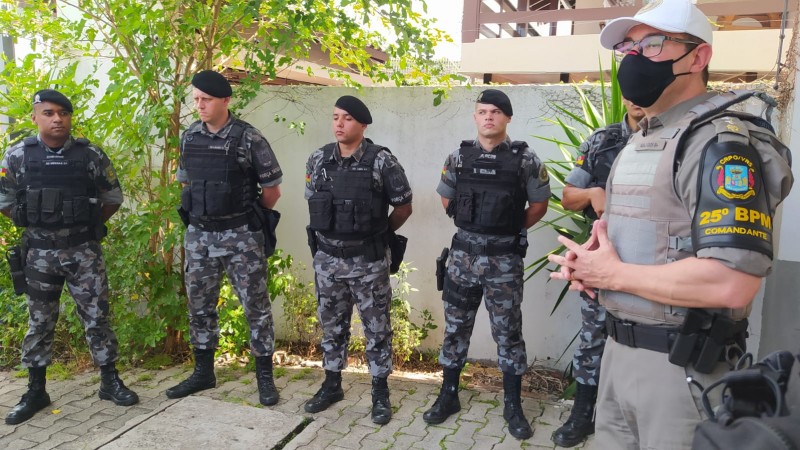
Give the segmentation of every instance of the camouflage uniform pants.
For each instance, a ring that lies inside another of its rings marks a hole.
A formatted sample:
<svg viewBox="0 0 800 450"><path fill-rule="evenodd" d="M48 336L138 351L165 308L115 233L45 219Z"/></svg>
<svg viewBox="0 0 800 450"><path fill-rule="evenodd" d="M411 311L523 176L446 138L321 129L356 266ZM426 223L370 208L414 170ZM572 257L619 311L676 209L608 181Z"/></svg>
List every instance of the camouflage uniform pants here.
<svg viewBox="0 0 800 450"><path fill-rule="evenodd" d="M29 268L41 273L64 277L69 291L76 305L76 310L83 325L87 342L95 365L102 366L116 361L118 356L118 342L108 323L109 307L109 295L106 269L100 244L95 240L67 249L29 249L26 261ZM22 367L45 367L51 363L54 333L60 310L60 302L56 300L43 300L26 295L29 311L29 328L22 342ZM52 284L28 279L29 288L44 292L62 292L64 282Z"/></svg>
<svg viewBox="0 0 800 450"><path fill-rule="evenodd" d="M573 356L573 366L574 378L578 383L586 385L597 386L599 378L601 360L607 336L605 325L606 313L605 308L598 303L597 299L591 299L585 293L581 293L581 304L582 326L579 333L580 343Z"/></svg>
<svg viewBox="0 0 800 450"><path fill-rule="evenodd" d="M321 345L323 352L323 369L333 371L342 371L347 365L347 349L351 334L351 319L355 302L363 324L366 341L365 353L368 361L370 373L374 376L386 378L392 371L392 330L390 317L391 295L391 287L389 281L388 264L383 264L383 270L352 278L342 278L331 275L327 277L316 274L316 292L318 300L318 315L323 332Z"/></svg>
<svg viewBox="0 0 800 450"><path fill-rule="evenodd" d="M466 361L475 320L482 296L490 319L491 331L498 350L498 364L501 372L521 375L527 370L527 354L522 332L521 304L523 296L523 267L522 258L518 255L484 256L471 255L459 250L451 250L447 270L448 274L443 295L445 319L445 333L439 361L444 368L462 368Z"/></svg>
<svg viewBox="0 0 800 450"><path fill-rule="evenodd" d="M267 266L263 248L265 235L260 231L249 231L247 226L218 232L202 231L190 225L185 236L186 261L185 276L188 303L191 345L198 349L216 349L219 341L219 317L217 309L223 268L243 307L250 329L250 346L253 356L271 356L274 350L274 333L271 307L267 286Z"/></svg>

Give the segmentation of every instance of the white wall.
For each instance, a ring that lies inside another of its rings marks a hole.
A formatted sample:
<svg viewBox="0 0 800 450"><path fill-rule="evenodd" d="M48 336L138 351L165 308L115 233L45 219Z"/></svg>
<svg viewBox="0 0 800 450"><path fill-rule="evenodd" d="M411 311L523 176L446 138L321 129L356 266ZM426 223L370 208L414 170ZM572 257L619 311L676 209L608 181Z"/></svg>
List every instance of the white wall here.
<svg viewBox="0 0 800 450"><path fill-rule="evenodd" d="M312 150L332 140L331 115L335 100L343 94L358 95L370 108L374 122L367 130L366 136L390 149L404 167L414 192L413 203L414 213L400 232L410 238L406 258L418 270L410 275L410 282L418 291L411 294L410 301L415 308L431 310L439 326L425 344L434 349L441 344L443 329L441 293L435 290L434 262L443 247L448 246L456 227L443 212L439 197L435 190L446 155L457 148L462 139L473 139L476 135L472 114L478 90L455 88L441 106L433 107L431 89L423 87L389 88L367 88L360 92L344 88L316 87L267 87L262 95L243 112L243 118L261 129L274 148L283 170L282 196L276 208L283 214L278 230L279 246L310 267L304 272L309 281L313 278L304 230L308 220L307 206L303 198L305 163ZM523 306L524 333L530 361L559 358L581 325L577 296L570 296L553 316L548 315L563 285L559 283L548 283L546 275L540 274L526 282ZM543 160L560 158L556 147L533 138L532 134L555 135L559 130L540 119L547 111L546 98L569 95L573 92L572 87L544 86L512 86L500 88L508 92L515 110L509 133L513 140L527 140ZM492 339L485 311L482 307L476 323L469 356L476 359L496 359L496 348ZM528 262L552 249L556 243L554 233L547 228L531 233ZM274 120L275 114L286 117L287 121L306 121L305 134L301 136ZM562 368L571 358L571 350L558 364Z"/></svg>

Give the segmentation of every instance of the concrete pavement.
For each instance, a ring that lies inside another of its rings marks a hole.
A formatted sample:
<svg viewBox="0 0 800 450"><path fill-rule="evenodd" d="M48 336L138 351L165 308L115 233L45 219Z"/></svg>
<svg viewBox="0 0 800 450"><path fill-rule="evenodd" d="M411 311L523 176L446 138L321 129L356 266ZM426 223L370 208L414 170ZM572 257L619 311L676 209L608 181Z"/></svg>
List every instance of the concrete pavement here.
<svg viewBox="0 0 800 450"><path fill-rule="evenodd" d="M438 392L439 380L412 373L393 374L389 381L394 416L386 426L374 425L370 419L371 397L370 374L347 371L343 374L344 400L317 414L304 413L303 405L318 389L325 373L319 368L276 367L276 383L281 395L280 403L270 408L261 406L253 373L234 365L216 368L218 383L216 388L182 400L168 400L163 392L187 375L191 367L179 366L163 370L130 369L121 374L126 384L137 392L142 401L133 407L120 407L96 397L100 377L92 371L64 381L48 381L48 388L53 404L25 423L14 426L0 424L0 449L64 449L197 448L200 444L205 450L249 447L237 445L255 437L260 437L259 448L352 450L357 449L456 449L495 450L524 448L555 449L549 436L569 414L569 404L551 399L523 398L523 408L534 429L533 438L519 442L508 434L502 415L502 392L491 392L467 388L460 391L461 412L439 425L427 425L422 419L423 412L432 405ZM5 415L25 391L27 378L18 378L14 372L0 372L0 414ZM236 437L211 430L234 426L241 427ZM177 443L188 439L194 440L183 445ZM249 411L254 417L244 421ZM196 431L187 432L181 424ZM141 446L134 442L150 442Z"/></svg>

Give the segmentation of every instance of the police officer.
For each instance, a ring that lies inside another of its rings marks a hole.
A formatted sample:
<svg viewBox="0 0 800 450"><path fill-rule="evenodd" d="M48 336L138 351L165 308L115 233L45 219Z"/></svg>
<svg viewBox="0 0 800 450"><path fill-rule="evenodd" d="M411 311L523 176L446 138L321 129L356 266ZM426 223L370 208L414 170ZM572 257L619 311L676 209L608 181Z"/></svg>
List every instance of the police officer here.
<svg viewBox="0 0 800 450"><path fill-rule="evenodd" d="M572 171L566 176L561 203L566 210L583 211L585 218L593 221L603 214L605 206L605 185L613 163L619 153L626 143L630 135L639 130L638 121L644 117L644 111L623 98L627 111L622 122L611 124L594 132L579 148L580 154ZM581 303L582 325L579 333L580 343L573 357L573 371L576 384L575 400L568 420L552 434L552 441L562 447L572 447L583 441L587 436L594 433L594 407L596 400L600 363L606 338L605 319L605 309L595 300L581 292Z"/></svg>
<svg viewBox="0 0 800 450"><path fill-rule="evenodd" d="M492 334L498 348L498 363L503 375L504 397L504 415L511 435L518 439L528 439L532 434L531 426L524 416L521 405L521 378L527 367L527 357L522 331L521 303L523 298L523 259L525 251L527 229L541 219L546 212L550 195L549 180L545 167L525 142L511 141L505 131L513 113L508 95L496 89L486 89L479 95L473 114L478 133L477 139L462 142L460 148L447 157L437 190L447 214L453 218L458 229L452 241L446 269L443 296L446 328L439 361L443 367L444 377L439 395L433 406L422 416L427 423L439 424L461 409L457 393L460 373L465 364L475 317L483 297L490 318Z"/></svg>
<svg viewBox="0 0 800 450"><path fill-rule="evenodd" d="M274 385L272 358L274 347L273 320L267 286L267 270L264 246L265 236L256 214L257 202L264 208L272 209L280 196L281 169L273 151L264 136L251 125L235 117L228 109L232 93L231 86L224 76L214 71L206 70L197 73L192 79L194 104L200 119L189 126L182 136L180 162L177 178L183 185L180 209L189 222L185 237L185 279L188 302L191 344L194 350L195 362L194 372L185 380L165 392L169 398L180 398L202 390L215 387L214 354L218 344L219 332L217 305L223 268L243 307L250 329L250 347L256 363L256 379L261 403L269 406L277 403L280 397Z"/></svg>
<svg viewBox="0 0 800 450"><path fill-rule="evenodd" d="M72 104L66 96L52 89L44 89L34 94L32 120L38 130L38 136L27 138L10 148L0 163L0 212L11 218L16 226L25 227L20 256L25 263L26 293L29 311L29 329L23 340L21 365L29 370L29 389L6 417L6 424L20 424L51 403L45 388L46 368L51 362L54 333L60 309L60 298L65 281L76 306L94 363L100 367L101 377L99 397L119 405L128 406L138 403L138 396L124 385L115 367L118 356L118 342L108 322L109 307L107 275L100 242L106 231L104 224L119 208L123 201L123 194L112 164L104 152L85 138L74 138L71 134Z"/></svg>
<svg viewBox="0 0 800 450"><path fill-rule="evenodd" d="M367 106L355 96L341 96L333 107L333 130L336 142L328 144L313 152L307 161L305 197L308 201L310 217L309 242L312 247L319 320L323 331L322 345L325 379L320 389L305 405L306 412L316 413L343 399L341 372L347 365L347 354L353 305L357 305L364 328L367 358L372 379L372 422L379 424L388 423L392 416L387 379L392 370L392 329L390 320L391 292L389 281L389 253L387 249L389 235L401 227L412 213L412 193L403 168L387 148L377 145L363 135L372 118Z"/></svg>
<svg viewBox="0 0 800 450"><path fill-rule="evenodd" d="M768 123L760 118L727 109L753 92L718 94L706 92L707 67L712 54L712 30L707 17L688 0L654 0L633 16L611 20L601 33L601 44L623 56L617 75L623 96L643 108L646 116L618 158L608 181L608 196L604 218L595 222L593 236L584 246L559 238L569 249L566 255L549 257L563 267L551 277L573 281L570 288L582 290L600 289L600 301L606 308L609 337L604 351L598 396L595 443L610 448L690 448L695 425L703 418L698 385L706 386L729 370L730 363L743 348L749 308L771 266L773 254L772 225L776 208L787 195L793 182L787 148L777 140Z"/></svg>

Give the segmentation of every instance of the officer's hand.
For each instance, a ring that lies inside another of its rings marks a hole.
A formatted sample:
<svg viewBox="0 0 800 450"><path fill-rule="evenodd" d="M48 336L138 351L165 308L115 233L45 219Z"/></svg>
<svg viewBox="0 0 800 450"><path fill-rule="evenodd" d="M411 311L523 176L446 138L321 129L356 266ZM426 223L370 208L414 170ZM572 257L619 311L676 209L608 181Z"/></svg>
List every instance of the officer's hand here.
<svg viewBox="0 0 800 450"><path fill-rule="evenodd" d="M567 250L563 257L558 255L549 255L548 259L560 265L559 271L551 273L550 278L555 279L564 280L570 282L569 290L573 290L586 292L592 298L596 297L594 290L586 288L581 281L575 277L574 270L566 262L577 260L577 253L571 250ZM593 249L597 244L595 237L591 237L586 243L580 246L585 249ZM564 240L575 243L568 239L564 238Z"/></svg>
<svg viewBox="0 0 800 450"><path fill-rule="evenodd" d="M606 193L604 189L600 187L591 188L590 196L591 206L595 212L598 218L602 217L604 211L606 199Z"/></svg>
<svg viewBox="0 0 800 450"><path fill-rule="evenodd" d="M565 256L551 255L547 259L563 267L557 272L551 273L551 278L563 280L571 282L570 290L581 290L587 293L591 298L595 297L594 292L588 292L592 289L610 289L613 282L613 277L621 262L607 235L607 222L598 219L594 224L592 236L583 246L569 239L559 235L558 240L567 247L568 251Z"/></svg>

